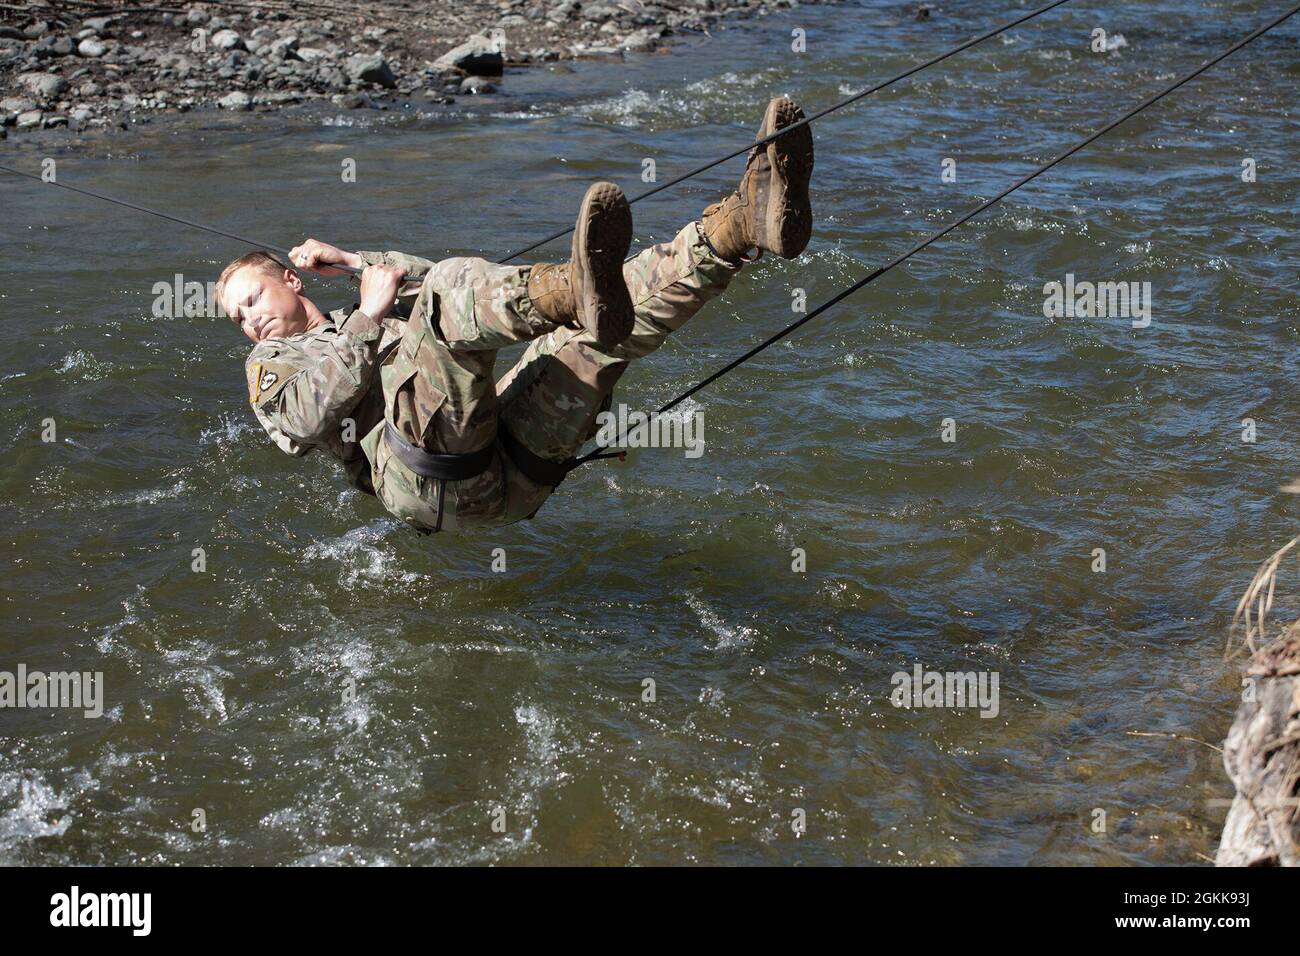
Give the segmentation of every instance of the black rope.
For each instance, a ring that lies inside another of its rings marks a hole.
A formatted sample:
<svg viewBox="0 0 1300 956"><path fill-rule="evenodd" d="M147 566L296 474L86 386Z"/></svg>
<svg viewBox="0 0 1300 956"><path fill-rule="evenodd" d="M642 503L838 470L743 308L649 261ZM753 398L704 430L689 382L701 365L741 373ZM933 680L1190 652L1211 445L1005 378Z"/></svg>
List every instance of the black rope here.
<svg viewBox="0 0 1300 956"><path fill-rule="evenodd" d="M1051 10L1069 0L1055 0L1047 4L961 44L947 51L818 112L796 123L788 125L764 138L748 144L629 199L629 204L633 204L700 174L728 160L761 146L890 86L971 47ZM497 261L504 263L574 232L574 226L555 233L505 256Z"/></svg>
<svg viewBox="0 0 1300 956"><path fill-rule="evenodd" d="M1229 48L1142 102L1117 119L1097 130L1067 150L1023 177L1001 192L979 205L842 291L829 300L710 375L657 410L657 414L663 414L719 379L811 320L937 241L1018 189L1052 168L1264 34L1300 11L1300 4L1256 30ZM624 452L607 451L611 446L601 446L573 461L573 468L592 460L622 456Z"/></svg>
<svg viewBox="0 0 1300 956"><path fill-rule="evenodd" d="M280 247L219 229L101 193L60 182L56 179L47 181L43 177L16 169L5 165L0 165L0 170L47 185L53 185L69 191L101 200L166 220L237 241L241 243L279 253L287 258L288 250Z"/></svg>
<svg viewBox="0 0 1300 956"><path fill-rule="evenodd" d="M219 229L105 194L60 182L55 179L47 181L41 176L15 169L6 165L0 165L0 170L15 175L91 197L212 234L237 241L243 244L281 254L288 260L289 250L278 246ZM361 271L342 265L334 265L333 267L358 276Z"/></svg>

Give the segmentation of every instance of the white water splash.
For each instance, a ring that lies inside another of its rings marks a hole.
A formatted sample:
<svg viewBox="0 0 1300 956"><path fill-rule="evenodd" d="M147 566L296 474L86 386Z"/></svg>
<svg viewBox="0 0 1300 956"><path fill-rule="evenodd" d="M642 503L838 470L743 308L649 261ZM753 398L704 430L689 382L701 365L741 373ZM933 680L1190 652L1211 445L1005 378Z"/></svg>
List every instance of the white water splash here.
<svg viewBox="0 0 1300 956"><path fill-rule="evenodd" d="M363 580L410 583L419 580L424 576L414 572L398 570L395 552L379 544L397 524L392 520L378 519L367 525L355 528L335 539L313 543L303 553L303 561L336 560L343 566L341 581L345 586L351 586Z"/></svg>
<svg viewBox="0 0 1300 956"><path fill-rule="evenodd" d="M142 492L112 496L103 502L104 506L152 505L163 501L179 499L188 487L184 479L176 481L172 486L157 488Z"/></svg>
<svg viewBox="0 0 1300 956"><path fill-rule="evenodd" d="M85 381L93 381L105 378L113 368L112 363L96 359L92 353L84 350L78 350L65 356L62 363L54 370L59 374L80 373L79 377Z"/></svg>
<svg viewBox="0 0 1300 956"><path fill-rule="evenodd" d="M750 646L759 635L758 631L744 625L730 626L696 594L689 592L686 596L686 603L696 614L702 624L718 638L715 650L727 650Z"/></svg>
<svg viewBox="0 0 1300 956"><path fill-rule="evenodd" d="M48 783L44 775L37 771L0 772L0 803L9 807L0 817L0 863L11 864L10 854L21 846L39 838L60 837L66 834L75 819L68 809L72 802L83 793L97 785L96 781L83 771L74 775L69 786L61 793Z"/></svg>
<svg viewBox="0 0 1300 956"><path fill-rule="evenodd" d="M215 444L220 445L226 445L238 443L239 437L253 430L252 422L248 416L240 415L220 415L216 426L202 430L199 439L201 445Z"/></svg>

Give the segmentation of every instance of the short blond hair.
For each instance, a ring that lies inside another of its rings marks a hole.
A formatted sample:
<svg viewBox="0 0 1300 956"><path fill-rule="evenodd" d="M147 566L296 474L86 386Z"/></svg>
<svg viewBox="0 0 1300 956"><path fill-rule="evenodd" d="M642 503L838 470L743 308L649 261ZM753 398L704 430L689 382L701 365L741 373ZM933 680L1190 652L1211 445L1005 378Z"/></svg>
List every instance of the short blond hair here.
<svg viewBox="0 0 1300 956"><path fill-rule="evenodd" d="M220 274L215 289L216 298L219 303L223 302L226 284L235 273L247 267L254 268L258 271L270 276L280 277L289 267L271 253L263 250L255 250L241 256L227 265Z"/></svg>

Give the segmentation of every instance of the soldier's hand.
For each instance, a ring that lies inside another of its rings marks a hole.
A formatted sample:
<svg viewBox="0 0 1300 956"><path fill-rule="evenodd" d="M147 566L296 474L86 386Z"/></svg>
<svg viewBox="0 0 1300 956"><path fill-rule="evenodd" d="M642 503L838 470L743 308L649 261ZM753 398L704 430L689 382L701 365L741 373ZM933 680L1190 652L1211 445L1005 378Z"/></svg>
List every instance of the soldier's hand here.
<svg viewBox="0 0 1300 956"><path fill-rule="evenodd" d="M361 295L360 309L374 320L379 321L386 317L394 304L405 273L405 269L376 263L366 268L362 274L360 291Z"/></svg>
<svg viewBox="0 0 1300 956"><path fill-rule="evenodd" d="M364 262L357 254L348 252L326 243L313 239L309 239L290 250L290 259L293 265L323 275L338 275L343 274L342 270L331 267L337 264L360 270L364 266Z"/></svg>

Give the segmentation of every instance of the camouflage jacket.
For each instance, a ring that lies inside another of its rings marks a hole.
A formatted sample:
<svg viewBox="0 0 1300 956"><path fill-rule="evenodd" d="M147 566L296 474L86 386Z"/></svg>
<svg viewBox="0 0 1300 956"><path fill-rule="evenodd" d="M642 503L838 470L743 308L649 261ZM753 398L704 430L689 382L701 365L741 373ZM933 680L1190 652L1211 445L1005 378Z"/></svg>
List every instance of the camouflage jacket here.
<svg viewBox="0 0 1300 956"><path fill-rule="evenodd" d="M245 365L249 401L259 422L281 450L298 457L320 448L343 465L349 483L368 494L373 494L369 463L361 448L361 440L383 420L384 403L378 372L383 357L401 336L405 324L391 316L378 325L357 307L330 311L323 325L293 336L263 340L252 348ZM433 265L431 261L398 253L359 252L366 265L380 262L405 268L411 280L402 287L396 310L404 312L419 291L419 281Z"/></svg>

